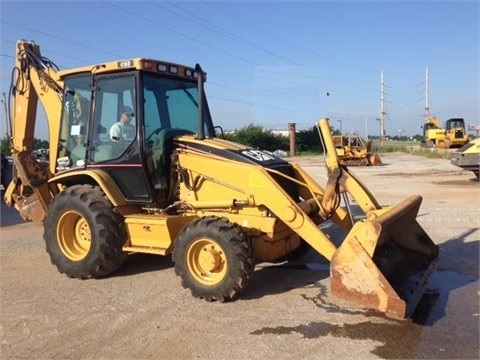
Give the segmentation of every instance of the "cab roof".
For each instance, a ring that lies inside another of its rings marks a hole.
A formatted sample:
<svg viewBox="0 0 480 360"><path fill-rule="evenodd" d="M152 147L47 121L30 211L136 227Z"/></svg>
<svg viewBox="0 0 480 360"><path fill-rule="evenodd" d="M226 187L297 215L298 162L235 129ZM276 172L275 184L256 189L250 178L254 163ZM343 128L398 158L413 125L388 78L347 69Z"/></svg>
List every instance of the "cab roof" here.
<svg viewBox="0 0 480 360"><path fill-rule="evenodd" d="M62 81L66 77L72 75L84 73L93 73L97 74L108 73L112 73L135 70L164 74L184 78L197 80L198 76L198 72L192 67L160 60L141 58L133 58L96 64L82 67L63 70L57 72L58 80ZM204 82L206 78L204 74Z"/></svg>

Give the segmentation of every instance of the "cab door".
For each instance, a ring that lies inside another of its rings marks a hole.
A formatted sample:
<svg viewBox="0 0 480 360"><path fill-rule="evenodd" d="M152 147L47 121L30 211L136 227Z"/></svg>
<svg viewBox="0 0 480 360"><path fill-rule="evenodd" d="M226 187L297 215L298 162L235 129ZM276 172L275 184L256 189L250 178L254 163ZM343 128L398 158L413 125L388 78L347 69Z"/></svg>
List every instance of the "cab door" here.
<svg viewBox="0 0 480 360"><path fill-rule="evenodd" d="M142 161L139 131L140 118L137 103L137 93L135 72L113 76L98 76L95 80L93 119L90 131L90 141L88 151L88 168L99 168L107 172L113 179L128 201L146 203L151 202L152 198L147 176L142 165ZM112 127L119 126L119 122L122 117L125 108L131 109L129 125L133 134L130 138L112 138L111 133Z"/></svg>

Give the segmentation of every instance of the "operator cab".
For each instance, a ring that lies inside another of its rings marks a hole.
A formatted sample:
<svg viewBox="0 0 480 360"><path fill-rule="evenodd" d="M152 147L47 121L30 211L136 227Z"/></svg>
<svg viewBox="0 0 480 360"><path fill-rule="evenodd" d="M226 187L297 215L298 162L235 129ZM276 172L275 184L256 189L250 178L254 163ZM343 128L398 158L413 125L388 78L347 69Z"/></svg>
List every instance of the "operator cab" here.
<svg viewBox="0 0 480 360"><path fill-rule="evenodd" d="M447 131L450 130L459 128L464 129L465 127L465 123L463 118L451 118L453 119L448 119L445 123L445 127Z"/></svg>
<svg viewBox="0 0 480 360"><path fill-rule="evenodd" d="M196 74L193 69L185 69L184 73L191 76L181 76L177 73L162 73L138 70L98 74L84 73L67 76L64 81L65 87L60 135L60 149L57 161L57 172L84 169L105 171L118 186L128 202L146 204L163 205L169 191L170 175L170 156L173 151L173 137L198 134L199 108L202 109L202 119L203 129L200 133L206 138L215 137L215 132L205 97L199 87ZM199 92L203 102L199 107ZM170 65L169 69L176 68Z"/></svg>

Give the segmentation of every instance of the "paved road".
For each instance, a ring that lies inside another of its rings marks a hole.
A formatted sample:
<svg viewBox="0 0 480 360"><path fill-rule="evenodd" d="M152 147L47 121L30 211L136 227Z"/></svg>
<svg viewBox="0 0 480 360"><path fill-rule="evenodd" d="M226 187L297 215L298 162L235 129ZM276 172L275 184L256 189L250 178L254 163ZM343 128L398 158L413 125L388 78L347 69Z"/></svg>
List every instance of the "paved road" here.
<svg viewBox="0 0 480 360"><path fill-rule="evenodd" d="M252 283L240 299L227 304L209 303L191 297L175 275L170 258L145 255L132 255L118 272L105 279L82 281L68 278L57 273L44 249L41 224L22 223L16 213L2 203L0 239L1 284L0 353L1 359L149 359L341 359L362 358L366 359L415 358L444 359L479 359L479 256L480 222L479 218L480 186L471 173L460 171L443 159L426 159L404 154L383 155L384 167L354 169L382 204L395 204L412 193L420 193L425 197L417 220L440 247L440 264L412 321L398 321L387 318L373 311L366 311L334 299L329 292L328 264L318 255L311 252L297 263L257 266ZM302 166L323 185L325 177L320 158L302 158ZM325 231L337 235L326 224Z"/></svg>

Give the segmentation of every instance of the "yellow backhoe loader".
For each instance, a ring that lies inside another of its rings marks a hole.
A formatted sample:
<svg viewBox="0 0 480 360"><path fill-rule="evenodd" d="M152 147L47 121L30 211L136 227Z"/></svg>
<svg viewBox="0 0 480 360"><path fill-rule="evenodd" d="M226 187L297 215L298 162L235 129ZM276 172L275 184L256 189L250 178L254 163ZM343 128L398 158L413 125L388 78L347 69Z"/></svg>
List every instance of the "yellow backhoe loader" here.
<svg viewBox="0 0 480 360"><path fill-rule="evenodd" d="M363 307L376 309L393 318L409 318L419 301L438 260L438 248L415 219L422 200L415 194L395 206L380 206L368 189L345 167L339 164L327 119L319 120L318 125L326 154L328 178L324 189L300 167L262 151L217 138L203 88L206 76L199 65L190 67L152 59L136 58L59 71L52 62L41 55L39 45L21 39L17 44L11 96L13 134L12 150L15 173L5 193L5 203L16 208L25 220L43 221L46 250L59 272L73 278L87 279L107 276L116 270L130 253L171 254L177 275L195 297L221 302L238 297L248 284L257 261L274 261L291 254L306 244L331 262L331 285L333 294ZM33 135L38 100L42 104L47 116L49 132L49 162L38 162L32 153ZM339 247L318 226L329 219L345 231L345 238ZM350 195L365 214L362 218L354 217L348 201Z"/></svg>

